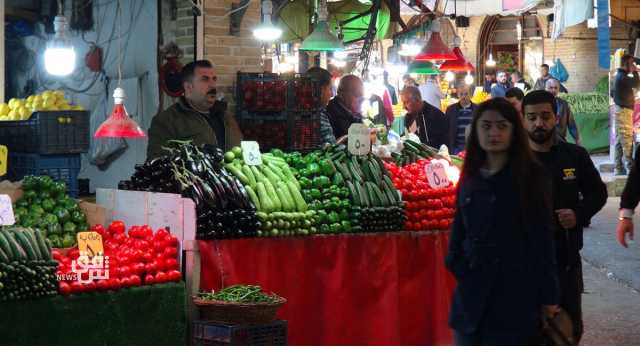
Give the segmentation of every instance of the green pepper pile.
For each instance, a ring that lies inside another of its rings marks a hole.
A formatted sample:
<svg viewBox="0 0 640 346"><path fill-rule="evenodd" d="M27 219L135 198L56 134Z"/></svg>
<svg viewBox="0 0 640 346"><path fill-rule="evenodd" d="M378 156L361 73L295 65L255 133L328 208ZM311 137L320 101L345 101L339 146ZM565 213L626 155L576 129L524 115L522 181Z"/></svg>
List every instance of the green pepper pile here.
<svg viewBox="0 0 640 346"><path fill-rule="evenodd" d="M204 300L214 300L230 302L245 303L264 303L273 304L281 302L282 298L274 294L267 294L263 292L260 286L248 285L233 285L225 288L217 292L199 292L196 298Z"/></svg>
<svg viewBox="0 0 640 346"><path fill-rule="evenodd" d="M286 154L278 150L274 150L270 153L275 156L284 158L292 168L301 186L301 192L310 209L315 211L314 225L320 233L347 233L360 231L359 227L353 224L351 203L349 198L350 193L344 181L337 171L331 159L322 151L314 152L304 156L297 152Z"/></svg>
<svg viewBox="0 0 640 346"><path fill-rule="evenodd" d="M22 182L22 186L24 193L21 199L14 204L14 212L17 226L30 227L39 229L42 233L51 243L52 247L63 248L75 246L76 242L76 233L89 229L85 215L79 207L77 201L67 195L66 183L59 181L55 181L47 176L25 176Z"/></svg>

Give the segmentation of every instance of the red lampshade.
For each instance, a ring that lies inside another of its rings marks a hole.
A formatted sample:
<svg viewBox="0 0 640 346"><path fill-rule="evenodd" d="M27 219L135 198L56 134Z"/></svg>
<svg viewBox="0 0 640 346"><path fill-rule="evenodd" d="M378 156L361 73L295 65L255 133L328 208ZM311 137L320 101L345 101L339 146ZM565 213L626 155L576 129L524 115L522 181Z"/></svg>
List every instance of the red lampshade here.
<svg viewBox="0 0 640 346"><path fill-rule="evenodd" d="M433 31L427 43L421 52L415 58L416 61L443 61L454 60L457 58L455 54L451 52L451 51L443 41L441 37L439 32Z"/></svg>
<svg viewBox="0 0 640 346"><path fill-rule="evenodd" d="M440 71L464 72L469 71L473 71L475 70L474 66L465 59L459 47L453 47L453 53L458 57L454 60L445 61L440 67Z"/></svg>
<svg viewBox="0 0 640 346"><path fill-rule="evenodd" d="M114 90L114 108L110 117L102 123L93 136L97 138L114 137L137 138L146 137L146 135L136 122L130 118L123 104L124 98L124 91L121 87Z"/></svg>

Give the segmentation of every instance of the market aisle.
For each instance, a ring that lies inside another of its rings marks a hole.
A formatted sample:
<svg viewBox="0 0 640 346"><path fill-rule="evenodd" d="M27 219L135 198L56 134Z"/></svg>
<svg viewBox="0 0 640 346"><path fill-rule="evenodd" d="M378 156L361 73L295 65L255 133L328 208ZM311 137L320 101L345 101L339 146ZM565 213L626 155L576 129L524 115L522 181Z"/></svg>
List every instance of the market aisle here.
<svg viewBox="0 0 640 346"><path fill-rule="evenodd" d="M599 269L587 263L583 264L585 287L585 293L583 297L583 302L585 333L581 346L625 346L638 345L640 338L640 294L623 283L607 278L607 271Z"/></svg>

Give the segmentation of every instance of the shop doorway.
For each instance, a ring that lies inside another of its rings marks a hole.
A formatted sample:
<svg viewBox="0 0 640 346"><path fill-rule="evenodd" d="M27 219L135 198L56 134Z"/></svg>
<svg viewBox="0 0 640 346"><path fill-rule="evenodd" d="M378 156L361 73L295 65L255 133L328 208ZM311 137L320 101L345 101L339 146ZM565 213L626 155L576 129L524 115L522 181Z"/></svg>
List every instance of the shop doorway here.
<svg viewBox="0 0 640 346"><path fill-rule="evenodd" d="M485 72L493 72L501 70L509 72L518 71L522 72L525 78L531 82L539 77L539 67L543 62L543 42L542 31L537 17L532 15L524 16L489 16L485 18L481 28L478 43L477 68L479 80L483 80ZM486 62L491 56L496 63L496 67L487 67Z"/></svg>

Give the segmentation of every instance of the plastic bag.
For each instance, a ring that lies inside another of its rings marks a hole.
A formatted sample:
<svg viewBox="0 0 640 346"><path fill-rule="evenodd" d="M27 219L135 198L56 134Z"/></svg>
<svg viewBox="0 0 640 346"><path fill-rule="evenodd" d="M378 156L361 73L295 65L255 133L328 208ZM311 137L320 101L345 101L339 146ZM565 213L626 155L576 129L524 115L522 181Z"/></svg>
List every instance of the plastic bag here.
<svg viewBox="0 0 640 346"><path fill-rule="evenodd" d="M551 67L550 72L551 76L561 82L565 82L569 79L569 74L567 70L560 60L561 59L557 58L554 63L554 67Z"/></svg>

